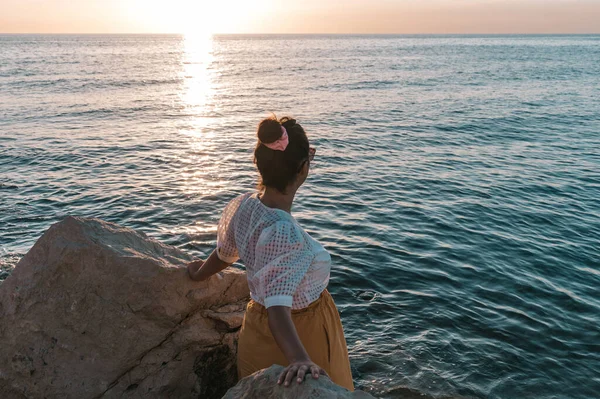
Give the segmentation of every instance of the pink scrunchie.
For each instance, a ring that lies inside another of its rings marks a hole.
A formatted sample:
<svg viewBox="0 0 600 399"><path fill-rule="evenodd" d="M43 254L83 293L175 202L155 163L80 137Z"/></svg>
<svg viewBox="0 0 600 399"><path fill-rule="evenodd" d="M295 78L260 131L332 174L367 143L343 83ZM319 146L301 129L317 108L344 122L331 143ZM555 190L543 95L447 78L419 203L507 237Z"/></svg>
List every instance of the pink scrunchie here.
<svg viewBox="0 0 600 399"><path fill-rule="evenodd" d="M286 148L289 142L288 135L286 129L282 126L281 125L282 133L282 134L280 138L274 142L270 143L263 143L265 146L273 150L284 151Z"/></svg>

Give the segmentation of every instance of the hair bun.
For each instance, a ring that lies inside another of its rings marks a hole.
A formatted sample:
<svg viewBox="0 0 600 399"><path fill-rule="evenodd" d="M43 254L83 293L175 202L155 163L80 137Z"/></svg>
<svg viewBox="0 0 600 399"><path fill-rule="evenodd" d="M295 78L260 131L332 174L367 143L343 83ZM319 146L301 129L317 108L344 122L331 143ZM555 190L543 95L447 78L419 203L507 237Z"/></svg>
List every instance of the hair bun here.
<svg viewBox="0 0 600 399"><path fill-rule="evenodd" d="M274 118L269 118L262 120L259 124L257 132L258 139L263 143L269 144L274 142L281 138L283 132L281 128L282 124L278 120Z"/></svg>
<svg viewBox="0 0 600 399"><path fill-rule="evenodd" d="M286 117L285 117L280 120L281 125L285 127L286 129L296 125L296 120L292 118Z"/></svg>

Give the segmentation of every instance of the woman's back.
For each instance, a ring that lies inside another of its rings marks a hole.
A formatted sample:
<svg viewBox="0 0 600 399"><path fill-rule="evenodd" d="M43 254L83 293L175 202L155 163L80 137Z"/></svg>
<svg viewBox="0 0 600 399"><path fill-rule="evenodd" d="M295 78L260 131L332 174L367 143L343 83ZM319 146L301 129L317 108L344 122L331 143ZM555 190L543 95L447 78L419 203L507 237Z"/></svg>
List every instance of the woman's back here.
<svg viewBox="0 0 600 399"><path fill-rule="evenodd" d="M249 288L253 299L265 306L290 306L294 309L304 308L317 299L328 283L331 265L331 256L321 245L302 229L292 215L281 209L267 207L260 200L257 193L246 193L235 198L226 206L218 226L217 253L220 259L229 263L241 259L247 270Z"/></svg>

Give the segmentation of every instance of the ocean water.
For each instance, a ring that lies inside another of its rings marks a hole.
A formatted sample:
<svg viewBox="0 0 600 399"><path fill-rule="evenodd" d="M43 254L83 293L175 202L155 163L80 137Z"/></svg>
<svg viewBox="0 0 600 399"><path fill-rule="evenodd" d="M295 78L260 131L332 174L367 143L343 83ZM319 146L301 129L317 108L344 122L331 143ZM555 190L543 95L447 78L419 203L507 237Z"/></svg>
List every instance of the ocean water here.
<svg viewBox="0 0 600 399"><path fill-rule="evenodd" d="M18 260L50 225L67 215L93 216L134 228L200 257L209 254L215 243L216 224L223 206L234 196L253 189L257 179L252 159L256 123L269 112L297 117L318 151L308 181L299 192L292 213L307 230L330 250L334 264L330 289L341 311L357 387L386 398L600 398L600 36L217 36L210 39L175 36L75 36L5 35L0 38L0 279L4 279Z"/></svg>

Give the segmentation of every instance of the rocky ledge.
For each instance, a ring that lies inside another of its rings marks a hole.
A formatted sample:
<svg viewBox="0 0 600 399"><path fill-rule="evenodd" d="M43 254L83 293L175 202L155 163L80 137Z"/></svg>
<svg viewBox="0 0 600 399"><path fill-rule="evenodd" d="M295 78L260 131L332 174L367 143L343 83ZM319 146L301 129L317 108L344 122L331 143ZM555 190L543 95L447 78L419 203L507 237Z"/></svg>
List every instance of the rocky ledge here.
<svg viewBox="0 0 600 399"><path fill-rule="evenodd" d="M317 398L338 399L365 399L374 398L371 395L359 390L351 392L332 382L328 377L320 376L318 380L308 376L302 384L293 383L288 387L276 384L278 377L284 368L279 365L274 365L269 368L261 370L239 381L237 385L229 390L227 392L223 399L309 399Z"/></svg>
<svg viewBox="0 0 600 399"><path fill-rule="evenodd" d="M97 219L69 216L49 228L17 265L12 273L0 286L0 398L220 398L237 382L235 357L237 337L249 293L245 273L232 267L202 283L189 280L185 265L192 257L174 247L165 245L139 232ZM245 378L227 393L227 398L312 398L314 393L323 398L362 397L347 391L324 378L291 388L277 387L274 378L278 365Z"/></svg>
<svg viewBox="0 0 600 399"><path fill-rule="evenodd" d="M60 397L83 398L118 397L186 397L219 398L236 382L235 353L237 335L243 316L243 310L249 294L244 272L231 268L205 282L194 282L188 278L185 263L193 259L180 250L163 244L139 232L97 219L68 217L50 227L23 258L0 287L0 398Z"/></svg>

